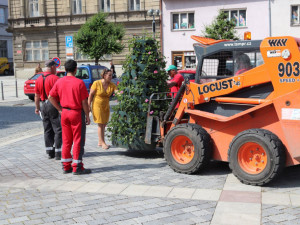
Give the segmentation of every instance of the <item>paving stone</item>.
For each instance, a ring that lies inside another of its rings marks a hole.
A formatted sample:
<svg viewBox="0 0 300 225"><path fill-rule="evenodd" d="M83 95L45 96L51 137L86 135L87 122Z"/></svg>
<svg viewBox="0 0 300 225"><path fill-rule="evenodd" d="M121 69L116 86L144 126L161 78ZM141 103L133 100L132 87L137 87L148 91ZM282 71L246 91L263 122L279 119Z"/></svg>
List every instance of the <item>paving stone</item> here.
<svg viewBox="0 0 300 225"><path fill-rule="evenodd" d="M285 171L286 176L280 178L281 182L274 183L267 187L254 187L241 184L231 173L227 164L212 162L205 171L193 176L175 173L166 163L162 153L131 153L122 148L113 147L108 152L97 148L97 124L88 126L84 159L85 165L93 170L92 174L84 176L62 175L60 163L54 160L48 160L43 149L42 125L40 121L25 123L32 128L40 127L40 134L16 141L12 141L9 145L5 145L0 140L0 199L6 199L0 202L0 217L5 225L15 215L21 217L27 215L29 220L15 221L16 224L127 224L190 224L209 224L213 219L221 191L226 190L257 192L263 191L264 196L263 201L272 200L271 204L263 204L261 209L262 223L285 224L296 224L300 219L300 212L297 208L300 194L300 187L294 178L295 184L284 177L295 178L299 175L300 169L296 168L294 172ZM288 196L291 204L286 204L277 198L275 203L271 196ZM0 134L7 135L1 128ZM31 103L31 111L35 104ZM22 125L21 129L27 126ZM77 217L77 221L72 219Z"/></svg>
<svg viewBox="0 0 300 225"><path fill-rule="evenodd" d="M10 223L16 223L26 221L30 219L26 216L21 216L23 217L17 217L8 219Z"/></svg>

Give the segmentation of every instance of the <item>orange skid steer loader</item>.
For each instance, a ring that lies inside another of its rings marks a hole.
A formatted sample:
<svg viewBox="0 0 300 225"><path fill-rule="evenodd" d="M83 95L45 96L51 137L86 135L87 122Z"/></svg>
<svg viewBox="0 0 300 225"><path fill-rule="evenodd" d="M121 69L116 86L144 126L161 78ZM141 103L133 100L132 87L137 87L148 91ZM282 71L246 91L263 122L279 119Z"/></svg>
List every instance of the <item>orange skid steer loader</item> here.
<svg viewBox="0 0 300 225"><path fill-rule="evenodd" d="M199 42L194 47L198 61L195 84L185 81L170 105L167 112L161 112L160 117L153 117L148 113L145 143L158 142L163 143L165 159L172 169L179 173L193 174L204 168L211 159L228 162L233 174L243 183L253 185L263 185L271 181L281 173L285 166L298 165L300 161L300 39L287 36L283 37L271 37L263 40L243 41L214 40L195 36L191 37ZM161 93L152 94L149 106L149 113L151 110L151 102L166 99ZM167 92L164 96L171 96ZM180 103L178 108L175 106Z"/></svg>

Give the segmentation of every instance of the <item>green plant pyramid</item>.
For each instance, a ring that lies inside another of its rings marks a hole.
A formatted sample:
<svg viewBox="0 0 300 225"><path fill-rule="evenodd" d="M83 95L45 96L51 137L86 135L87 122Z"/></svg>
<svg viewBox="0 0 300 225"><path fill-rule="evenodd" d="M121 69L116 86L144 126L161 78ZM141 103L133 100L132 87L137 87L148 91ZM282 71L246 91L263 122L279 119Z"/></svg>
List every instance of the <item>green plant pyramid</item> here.
<svg viewBox="0 0 300 225"><path fill-rule="evenodd" d="M111 138L114 145L123 146L136 150L149 150L155 148L155 143L148 145L144 143L144 136L146 127L147 115L149 104L149 98L152 93L167 92L168 88L166 82L168 76L165 70L165 66L166 64L159 50L159 46L157 41L150 37L134 37L129 43L129 49L130 53L127 57L123 67L124 73L118 87L119 94L117 96L118 105L114 107L112 116L107 129L111 132ZM154 116L158 116L160 110L165 110L167 106L166 102L156 102L151 104L151 111L148 113Z"/></svg>

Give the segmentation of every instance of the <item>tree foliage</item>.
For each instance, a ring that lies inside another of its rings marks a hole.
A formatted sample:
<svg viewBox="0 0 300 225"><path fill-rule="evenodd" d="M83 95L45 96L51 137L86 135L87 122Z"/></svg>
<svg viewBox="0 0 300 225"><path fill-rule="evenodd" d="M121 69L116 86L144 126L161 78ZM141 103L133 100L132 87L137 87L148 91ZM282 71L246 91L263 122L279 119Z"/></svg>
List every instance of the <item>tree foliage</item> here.
<svg viewBox="0 0 300 225"><path fill-rule="evenodd" d="M74 36L74 41L76 46L83 55L86 55L95 60L95 64L97 65L99 60L106 54L118 54L123 50L124 46L122 43L122 40L125 34L125 30L121 24L111 23L106 20L108 15L102 12L98 13L91 18L83 25L81 27L78 31Z"/></svg>
<svg viewBox="0 0 300 225"><path fill-rule="evenodd" d="M228 20L228 13L226 13L222 11L220 11L219 15L213 20L212 24L205 26L205 30L203 32L204 36L208 38L211 38L217 40L225 39L230 40L239 40L239 38L236 34L235 26L236 26L235 22L232 20Z"/></svg>
<svg viewBox="0 0 300 225"><path fill-rule="evenodd" d="M149 98L152 93L164 92L168 91L168 89L166 81L168 76L165 70L165 66L166 64L159 50L158 42L151 37L135 37L130 41L129 48L130 53L127 57L123 67L124 73L121 81L118 86L119 95L117 95L118 105L114 107L114 111L108 126L113 142L122 146L127 146L130 148L136 142L142 143L144 140L149 102L150 104ZM155 103L151 102L151 116L158 116L160 110L164 110L168 106L168 102L161 102Z"/></svg>

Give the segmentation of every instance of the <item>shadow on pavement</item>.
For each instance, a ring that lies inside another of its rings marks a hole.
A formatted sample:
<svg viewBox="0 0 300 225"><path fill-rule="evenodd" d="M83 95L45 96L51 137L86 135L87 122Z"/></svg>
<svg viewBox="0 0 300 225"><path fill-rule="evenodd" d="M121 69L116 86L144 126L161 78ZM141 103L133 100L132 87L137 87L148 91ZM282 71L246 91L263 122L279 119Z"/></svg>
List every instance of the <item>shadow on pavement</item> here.
<svg viewBox="0 0 300 225"><path fill-rule="evenodd" d="M208 165L197 173L197 175L227 175L231 173L231 171L227 162L215 161L211 161Z"/></svg>
<svg viewBox="0 0 300 225"><path fill-rule="evenodd" d="M300 165L295 165L297 166L293 166L285 168L283 172L272 182L264 186L264 187L275 188L292 188L296 187L300 188L300 178L299 180L300 172Z"/></svg>
<svg viewBox="0 0 300 225"><path fill-rule="evenodd" d="M105 156L122 155L133 158L155 159L158 158L164 158L163 152L162 149L158 149L153 151L130 151L132 150L123 151L113 150L117 148L117 147L112 146L107 150L103 151L87 152L84 155L84 157L101 156Z"/></svg>
<svg viewBox="0 0 300 225"><path fill-rule="evenodd" d="M161 163L157 164L135 164L117 165L105 167L95 168L92 169L93 173L108 172L115 171L119 171L136 170L140 170L152 168L160 168L165 167L168 165L165 163Z"/></svg>

